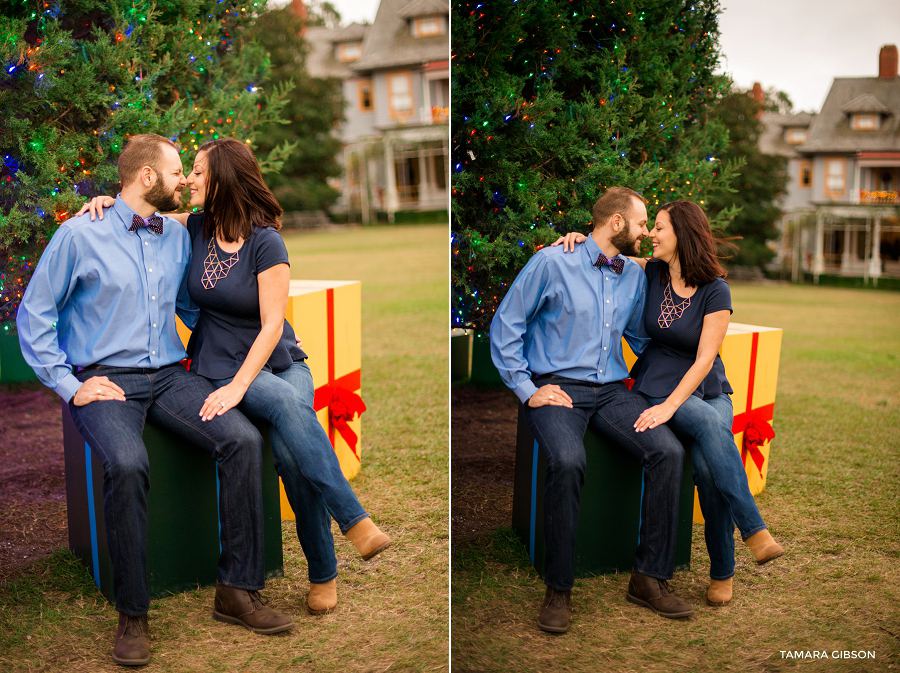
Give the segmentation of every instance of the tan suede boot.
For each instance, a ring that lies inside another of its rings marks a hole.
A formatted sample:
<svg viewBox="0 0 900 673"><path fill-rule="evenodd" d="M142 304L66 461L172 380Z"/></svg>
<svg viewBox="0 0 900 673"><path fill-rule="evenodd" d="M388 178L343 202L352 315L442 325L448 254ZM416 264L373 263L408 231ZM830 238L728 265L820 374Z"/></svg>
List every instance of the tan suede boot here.
<svg viewBox="0 0 900 673"><path fill-rule="evenodd" d="M337 603L336 579L325 583L310 583L310 589L307 601L307 607L310 614L315 615L327 614L333 611L336 607Z"/></svg>
<svg viewBox="0 0 900 673"><path fill-rule="evenodd" d="M733 595L732 593L733 577L726 580L715 580L711 579L706 596L706 601L710 606L719 607L724 606L730 603Z"/></svg>
<svg viewBox="0 0 900 673"><path fill-rule="evenodd" d="M767 529L763 529L749 537L744 541L751 551L757 563L762 565L784 554L784 549L774 540Z"/></svg>
<svg viewBox="0 0 900 673"><path fill-rule="evenodd" d="M350 528L344 535L353 543L364 560L370 559L391 545L391 539L385 534L380 531L370 518L365 518Z"/></svg>

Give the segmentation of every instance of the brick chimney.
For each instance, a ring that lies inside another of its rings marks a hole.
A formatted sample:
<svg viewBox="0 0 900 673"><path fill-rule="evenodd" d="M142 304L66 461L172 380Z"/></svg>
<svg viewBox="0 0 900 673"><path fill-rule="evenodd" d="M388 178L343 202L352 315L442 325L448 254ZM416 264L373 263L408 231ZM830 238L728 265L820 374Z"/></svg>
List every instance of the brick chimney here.
<svg viewBox="0 0 900 673"><path fill-rule="evenodd" d="M306 6L303 0L292 0L290 6L291 12L304 21L304 25L301 30L300 37L304 37L307 29L308 11Z"/></svg>
<svg viewBox="0 0 900 673"><path fill-rule="evenodd" d="M760 82L755 82L752 89L750 95L755 101L759 103L760 107L756 114L757 119L761 117L763 113L763 109L765 105L765 96L762 89Z"/></svg>
<svg viewBox="0 0 900 673"><path fill-rule="evenodd" d="M898 49L896 45L886 45L881 47L879 58L879 78L886 79L892 79L897 77L898 73Z"/></svg>

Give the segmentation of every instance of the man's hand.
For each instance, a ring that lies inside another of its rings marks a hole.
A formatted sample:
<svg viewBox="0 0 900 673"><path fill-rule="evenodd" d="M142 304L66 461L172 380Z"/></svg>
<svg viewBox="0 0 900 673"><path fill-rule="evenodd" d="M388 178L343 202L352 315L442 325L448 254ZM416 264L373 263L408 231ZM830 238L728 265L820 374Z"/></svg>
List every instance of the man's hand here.
<svg viewBox="0 0 900 673"><path fill-rule="evenodd" d="M123 390L104 376L96 376L86 380L78 390L72 400L72 403L76 406L84 406L90 403L98 401L108 401L113 400L125 402L126 398Z"/></svg>
<svg viewBox="0 0 900 673"><path fill-rule="evenodd" d="M298 348L302 349L302 341L300 337L295 335L296 344Z"/></svg>
<svg viewBox="0 0 900 673"><path fill-rule="evenodd" d="M636 432L643 432L648 429L652 429L665 423L670 420L677 408L665 402L661 404L653 406L645 410L638 418L634 425Z"/></svg>
<svg viewBox="0 0 900 673"><path fill-rule="evenodd" d="M586 240L587 236L581 233L575 232L571 232L563 236L562 236L555 241L551 246L556 246L563 244L564 248L564 252L573 252L576 244L580 244Z"/></svg>
<svg viewBox="0 0 900 673"><path fill-rule="evenodd" d="M544 406L561 406L569 408L573 408L573 404L571 399L558 385L548 384L539 388L528 400L528 405L533 408Z"/></svg>
<svg viewBox="0 0 900 673"><path fill-rule="evenodd" d="M94 221L98 215L101 220L103 219L103 208L111 207L115 203L115 199L113 197L101 195L93 198L92 200L82 206L75 216L79 216L89 211L91 215L91 220Z"/></svg>
<svg viewBox="0 0 900 673"><path fill-rule="evenodd" d="M227 411L239 404L248 388L233 381L218 389L209 395L205 401L199 415L203 421L208 421L215 417L223 414Z"/></svg>

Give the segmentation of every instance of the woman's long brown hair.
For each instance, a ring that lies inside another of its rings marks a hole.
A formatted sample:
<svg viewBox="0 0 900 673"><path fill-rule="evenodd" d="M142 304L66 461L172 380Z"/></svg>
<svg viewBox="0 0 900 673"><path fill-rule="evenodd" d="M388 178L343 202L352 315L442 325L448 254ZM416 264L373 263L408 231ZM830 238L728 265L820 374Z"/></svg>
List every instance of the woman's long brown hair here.
<svg viewBox="0 0 900 673"><path fill-rule="evenodd" d="M689 287L699 287L713 281L716 277L725 278L727 273L721 265L717 253L717 240L713 235L706 215L702 208L691 201L679 200L661 206L659 210L668 212L677 240L676 252L680 265L682 278ZM661 282L666 285L670 280L668 264L663 264L661 270Z"/></svg>
<svg viewBox="0 0 900 673"><path fill-rule="evenodd" d="M203 234L206 239L218 234L227 243L250 238L254 226L281 228L282 209L264 181L258 164L252 152L244 143L232 138L223 138L204 143L198 152L206 152L207 166L207 184L204 208L204 225Z"/></svg>

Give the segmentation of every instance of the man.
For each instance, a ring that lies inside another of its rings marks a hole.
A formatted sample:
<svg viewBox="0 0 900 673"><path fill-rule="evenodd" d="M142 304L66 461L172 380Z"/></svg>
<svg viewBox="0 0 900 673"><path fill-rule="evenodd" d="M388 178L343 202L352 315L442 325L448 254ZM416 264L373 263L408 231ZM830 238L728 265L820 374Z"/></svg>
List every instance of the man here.
<svg viewBox="0 0 900 673"><path fill-rule="evenodd" d="M648 341L642 325L646 279L640 265L620 255L638 255L640 241L648 235L646 206L642 197L628 188L610 188L593 204L593 232L574 254L564 254L562 247L542 248L520 272L497 311L491 325L492 358L502 378L524 404L527 422L547 459L544 505L546 546L545 569L546 593L537 623L543 631L562 633L569 629L574 568L575 537L585 468L584 433L587 425L639 460L645 471L639 542L626 599L666 617L674 618L692 615L692 607L670 593L667 581L673 577L678 498L684 454L681 444L665 425L639 434L632 425L647 405L640 395L630 392L621 381L628 376L621 348L623 334L635 352L640 354Z"/></svg>
<svg viewBox="0 0 900 673"><path fill-rule="evenodd" d="M141 432L146 418L184 437L215 456L220 478L221 548L214 617L221 621L238 624L258 633L274 633L293 628L292 619L262 605L258 591L264 587L263 521L261 497L261 436L236 409L205 422L199 412L214 387L204 379L186 371L179 363L186 355L175 328L175 309L189 327L197 322L197 309L189 301L184 278L190 259L190 242L186 228L155 213L176 210L186 182L178 150L169 139L149 134L132 137L117 161L122 190L106 219L92 221L87 214L64 222L45 249L22 301L17 320L22 353L41 381L69 403L73 421L104 467L104 512L119 620L112 660L121 665L143 665L150 661L148 621L149 596L146 574L148 459Z"/></svg>

